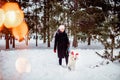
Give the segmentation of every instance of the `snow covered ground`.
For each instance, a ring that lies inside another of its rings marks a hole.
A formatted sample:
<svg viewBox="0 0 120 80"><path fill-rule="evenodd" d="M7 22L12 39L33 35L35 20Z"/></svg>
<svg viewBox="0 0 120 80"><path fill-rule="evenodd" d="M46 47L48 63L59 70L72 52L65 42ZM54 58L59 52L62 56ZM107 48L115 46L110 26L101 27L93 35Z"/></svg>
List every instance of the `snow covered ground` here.
<svg viewBox="0 0 120 80"><path fill-rule="evenodd" d="M35 44L35 40L30 40L29 45L30 46L26 46L25 43L25 42L18 43L20 42L16 42L16 49L4 50L5 46L4 48L5 41L4 40L0 40L0 49L2 49L0 52L0 80L120 80L120 63L116 62L112 63L111 61L109 64L105 64L106 60L103 59L94 53L97 52L103 52L103 46L99 43L92 42L94 43L90 46L86 46L88 45L85 43L80 43L78 48L75 49L73 48L70 49L73 50L79 53L79 58L76 65L76 69L74 71L70 71L66 68L64 60L63 62L63 66L59 66L58 63L58 61L57 54L53 53L53 41L51 44L51 48L47 48L46 44L43 44L42 41L39 41L39 45L36 49ZM25 73L24 71L20 73L18 69L19 69L17 65L23 65L21 68L25 70L28 68L29 68ZM17 61L21 59L23 59L22 63L19 63L19 61ZM120 50L115 50L115 54L116 53Z"/></svg>

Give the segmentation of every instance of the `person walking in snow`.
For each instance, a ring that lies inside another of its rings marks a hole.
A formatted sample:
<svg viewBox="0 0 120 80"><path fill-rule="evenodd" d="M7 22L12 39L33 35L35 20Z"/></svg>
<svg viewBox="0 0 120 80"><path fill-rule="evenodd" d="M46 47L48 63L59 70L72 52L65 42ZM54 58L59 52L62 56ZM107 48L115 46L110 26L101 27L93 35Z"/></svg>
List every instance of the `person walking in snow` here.
<svg viewBox="0 0 120 80"><path fill-rule="evenodd" d="M67 66L68 62L68 58L69 54L68 52L69 44L69 40L66 32L65 31L65 26L64 25L60 25L55 35L54 49L54 52L55 54L57 49L57 53L59 60L59 65L62 65L62 59L65 58L66 64Z"/></svg>

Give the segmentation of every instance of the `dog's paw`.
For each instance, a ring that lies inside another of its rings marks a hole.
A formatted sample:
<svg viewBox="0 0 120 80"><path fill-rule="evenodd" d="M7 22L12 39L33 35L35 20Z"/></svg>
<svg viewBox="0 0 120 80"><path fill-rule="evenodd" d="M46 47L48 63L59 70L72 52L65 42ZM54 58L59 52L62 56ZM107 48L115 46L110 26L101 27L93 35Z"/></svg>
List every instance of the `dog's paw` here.
<svg viewBox="0 0 120 80"><path fill-rule="evenodd" d="M69 68L67 69L71 71L72 70L71 67L67 67Z"/></svg>

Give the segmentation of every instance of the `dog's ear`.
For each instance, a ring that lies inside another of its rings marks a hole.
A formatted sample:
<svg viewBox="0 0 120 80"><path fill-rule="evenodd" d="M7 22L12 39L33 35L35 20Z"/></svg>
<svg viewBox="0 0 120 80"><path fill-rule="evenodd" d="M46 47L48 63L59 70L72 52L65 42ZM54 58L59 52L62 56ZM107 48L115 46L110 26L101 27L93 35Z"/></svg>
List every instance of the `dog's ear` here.
<svg viewBox="0 0 120 80"><path fill-rule="evenodd" d="M76 53L76 55L79 55L79 53Z"/></svg>
<svg viewBox="0 0 120 80"><path fill-rule="evenodd" d="M74 52L72 50L71 54L74 55Z"/></svg>

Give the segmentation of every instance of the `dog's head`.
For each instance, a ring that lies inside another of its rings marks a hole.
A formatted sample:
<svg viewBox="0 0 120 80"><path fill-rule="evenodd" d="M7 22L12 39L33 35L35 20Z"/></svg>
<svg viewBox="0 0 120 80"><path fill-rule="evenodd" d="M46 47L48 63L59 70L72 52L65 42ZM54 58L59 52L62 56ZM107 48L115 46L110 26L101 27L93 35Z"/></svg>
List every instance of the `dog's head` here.
<svg viewBox="0 0 120 80"><path fill-rule="evenodd" d="M79 53L75 53L73 50L70 54L70 56L72 59L73 60L77 60L78 58Z"/></svg>

